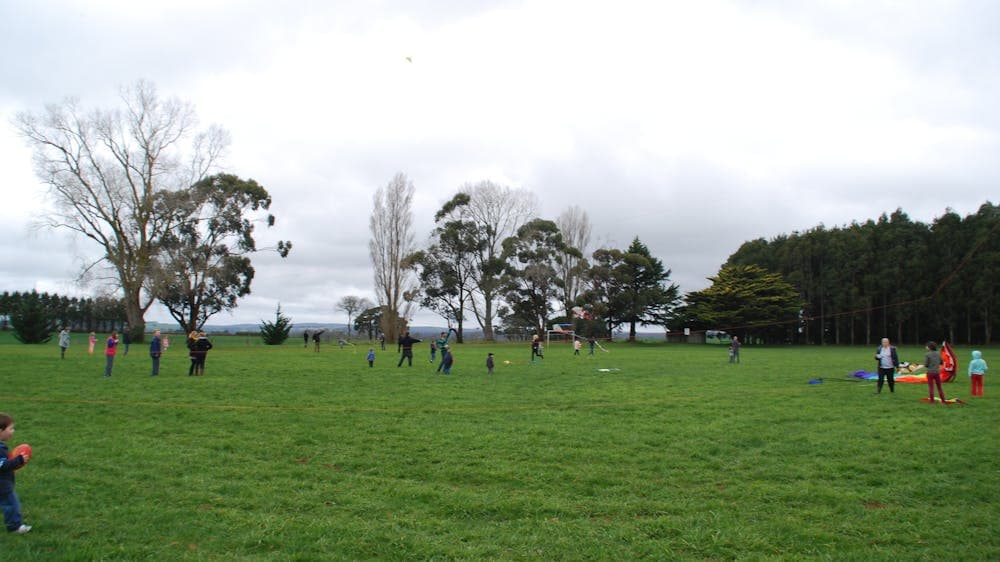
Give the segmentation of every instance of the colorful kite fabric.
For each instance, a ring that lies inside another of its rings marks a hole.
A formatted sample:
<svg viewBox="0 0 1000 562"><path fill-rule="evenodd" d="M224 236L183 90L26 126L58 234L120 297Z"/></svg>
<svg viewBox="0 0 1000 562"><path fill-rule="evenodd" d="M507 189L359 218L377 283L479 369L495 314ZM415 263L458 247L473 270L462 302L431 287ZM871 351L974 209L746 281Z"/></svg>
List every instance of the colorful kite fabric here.
<svg viewBox="0 0 1000 562"><path fill-rule="evenodd" d="M941 369L941 377L943 382L951 382L956 376L958 369L958 363L957 356L951 346L946 342L942 342L941 349L942 364Z"/></svg>

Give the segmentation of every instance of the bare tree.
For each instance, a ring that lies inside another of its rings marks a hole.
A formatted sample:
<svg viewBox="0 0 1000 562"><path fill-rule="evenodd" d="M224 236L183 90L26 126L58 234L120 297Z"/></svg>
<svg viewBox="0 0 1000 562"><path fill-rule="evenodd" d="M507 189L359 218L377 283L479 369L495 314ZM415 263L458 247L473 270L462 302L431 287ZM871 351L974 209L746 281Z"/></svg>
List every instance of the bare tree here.
<svg viewBox="0 0 1000 562"><path fill-rule="evenodd" d="M375 305L368 299L363 297L349 295L341 298L335 306L336 310L346 312L348 316L347 329L347 337L350 338L351 332L352 320L356 313L365 311Z"/></svg>
<svg viewBox="0 0 1000 562"><path fill-rule="evenodd" d="M126 315L133 341L141 341L145 325L144 316L155 297L147 288L153 259L160 239L176 225L177 213L160 211L156 204L159 194L188 187L211 172L229 143L228 133L217 126L196 132L197 120L193 105L174 98L162 100L151 83L140 81L122 91L122 108L84 111L75 100L68 100L59 105L49 105L41 115L22 111L15 119L15 126L33 149L36 175L48 185L55 207L42 221L47 227L68 229L95 241L104 255L84 269L89 270L102 263L107 263L113 272L112 277L123 293Z"/></svg>
<svg viewBox="0 0 1000 562"><path fill-rule="evenodd" d="M415 189L404 173L397 173L387 185L377 190L374 196L374 207L370 220L371 237L369 244L370 254L374 270L376 297L383 310L381 321L382 331L391 342L396 340L408 320L416 287L411 271L403 260L415 251L413 228L412 201Z"/></svg>
<svg viewBox="0 0 1000 562"><path fill-rule="evenodd" d="M581 255L586 256L592 233L592 227L587 212L574 204L565 210L555 221L558 226L567 247L577 250ZM558 266L558 273L563 282L563 302L567 316L571 315L571 310L581 291L581 277L588 267L586 259L578 256L573 252L565 252Z"/></svg>
<svg viewBox="0 0 1000 562"><path fill-rule="evenodd" d="M474 257L477 272L474 278L475 287L471 294L472 311L482 329L486 340L491 342L494 338L493 321L497 317L499 300L503 291L502 277L506 264L503 254L503 241L512 235L535 214L537 206L536 197L529 191L496 184L490 181L482 181L475 184L462 186L461 191L470 195L469 202L463 210L465 219L474 223L482 242L481 248Z"/></svg>

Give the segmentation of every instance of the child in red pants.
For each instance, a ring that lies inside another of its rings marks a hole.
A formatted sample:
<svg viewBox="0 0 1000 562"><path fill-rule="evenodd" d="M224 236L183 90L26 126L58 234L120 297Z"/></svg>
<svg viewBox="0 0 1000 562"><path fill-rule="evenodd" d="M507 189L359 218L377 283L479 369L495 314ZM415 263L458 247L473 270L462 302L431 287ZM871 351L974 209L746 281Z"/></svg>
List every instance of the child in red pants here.
<svg viewBox="0 0 1000 562"><path fill-rule="evenodd" d="M927 380L929 391L930 402L934 403L934 386L936 383L941 402L945 403L945 396L943 391L940 370L942 359L939 351L937 351L937 344L932 341L927 341L926 346L927 352L925 358L925 364L927 371Z"/></svg>
<svg viewBox="0 0 1000 562"><path fill-rule="evenodd" d="M969 374L971 381L971 395L983 397L983 381L985 373L988 367L986 363L982 358L982 353L978 350L972 352L972 360L969 365Z"/></svg>

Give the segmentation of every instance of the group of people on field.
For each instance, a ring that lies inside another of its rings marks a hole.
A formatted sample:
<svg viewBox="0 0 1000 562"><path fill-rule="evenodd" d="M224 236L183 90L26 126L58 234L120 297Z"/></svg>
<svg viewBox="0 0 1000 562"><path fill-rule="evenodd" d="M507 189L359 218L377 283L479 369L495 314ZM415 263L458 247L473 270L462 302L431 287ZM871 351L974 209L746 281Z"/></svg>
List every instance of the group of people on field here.
<svg viewBox="0 0 1000 562"><path fill-rule="evenodd" d="M929 398L930 403L947 403L943 389L941 372L943 361L941 353L936 342L928 341L925 346L924 366L926 370ZM876 351L874 357L878 364L878 374L876 394L880 394L885 382L888 382L889 391L893 394L895 383L894 376L901 363L895 346L892 346L888 338L882 338L880 347ZM980 351L974 349L968 369L971 385L971 396L983 396L983 379L988 367ZM935 400L935 387L939 398Z"/></svg>
<svg viewBox="0 0 1000 562"><path fill-rule="evenodd" d="M190 366L188 376L203 376L208 352L213 348L213 344L208 338L206 332L194 330L187 336L186 345L189 352ZM127 355L131 341L127 331L123 331L121 338L117 330L112 330L106 341L104 354L106 358L104 377L111 377L119 346L124 348L123 355ZM161 356L168 349L169 341L167 336L161 336L161 331L157 329L153 332L149 347L152 369L151 376L158 376ZM61 359L65 359L66 353L71 343L69 328L64 328L59 332L58 341ZM90 332L88 339L88 353L93 354L97 339L94 332Z"/></svg>
<svg viewBox="0 0 1000 562"><path fill-rule="evenodd" d="M430 342L430 358L429 362L434 363L439 354L441 359L436 371L450 376L452 367L454 363L454 356L449 342L451 334L455 330L450 328L446 331L442 331L438 339L434 341ZM397 350L401 355L396 367L401 367L405 360L412 368L413 358L413 345L423 341L414 337L407 330L397 343Z"/></svg>

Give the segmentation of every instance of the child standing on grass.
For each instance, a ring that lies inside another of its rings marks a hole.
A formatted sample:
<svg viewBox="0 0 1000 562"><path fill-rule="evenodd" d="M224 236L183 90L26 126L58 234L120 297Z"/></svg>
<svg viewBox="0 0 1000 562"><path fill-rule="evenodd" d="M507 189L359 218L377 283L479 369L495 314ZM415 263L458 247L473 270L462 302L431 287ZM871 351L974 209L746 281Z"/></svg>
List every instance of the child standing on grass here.
<svg viewBox="0 0 1000 562"><path fill-rule="evenodd" d="M113 330L106 343L106 348L105 352L106 358L106 368L104 376L107 377L111 377L112 373L113 365L118 345L118 335L116 330Z"/></svg>
<svg viewBox="0 0 1000 562"><path fill-rule="evenodd" d="M12 459L8 459L9 453L6 443L14 434L14 419L6 413L0 413L0 505L2 509L7 531L11 533L22 534L29 532L31 527L23 524L19 500L15 491L15 471L25 465L30 459L30 453L22 453Z"/></svg>
<svg viewBox="0 0 1000 562"><path fill-rule="evenodd" d="M454 361L453 355L451 351L450 346L446 345L441 351L442 355L442 360L441 365L443 368L443 373L446 375L450 375L452 366Z"/></svg>
<svg viewBox="0 0 1000 562"><path fill-rule="evenodd" d="M489 352L486 361L486 366L489 374L494 374L494 354Z"/></svg>
<svg viewBox="0 0 1000 562"><path fill-rule="evenodd" d="M580 352L582 347L582 343L579 339L574 339L573 345L574 347L574 355L580 355Z"/></svg>
<svg viewBox="0 0 1000 562"><path fill-rule="evenodd" d="M61 331L59 335L59 346L61 350L61 359L65 359L65 353L70 345L70 334L69 329L64 327Z"/></svg>
<svg viewBox="0 0 1000 562"><path fill-rule="evenodd" d="M374 367L375 355L374 348L370 348L368 353L367 356L367 360L370 368Z"/></svg>
<svg viewBox="0 0 1000 562"><path fill-rule="evenodd" d="M927 350L925 357L925 365L927 372L927 380L929 391L930 402L933 403L935 399L934 394L934 386L936 383L941 402L945 403L945 396L943 391L940 373L940 369L942 362L940 353L937 349L937 344L932 341L928 341L925 346Z"/></svg>
<svg viewBox="0 0 1000 562"><path fill-rule="evenodd" d="M972 352L972 360L969 365L969 374L971 381L971 395L983 397L983 388L984 376L988 366L984 359L982 359L982 352L977 350Z"/></svg>
<svg viewBox="0 0 1000 562"><path fill-rule="evenodd" d="M92 355L94 352L95 346L97 341L96 336L94 332L90 332L88 340L88 353Z"/></svg>

